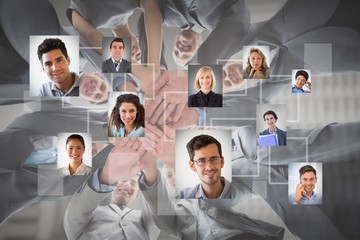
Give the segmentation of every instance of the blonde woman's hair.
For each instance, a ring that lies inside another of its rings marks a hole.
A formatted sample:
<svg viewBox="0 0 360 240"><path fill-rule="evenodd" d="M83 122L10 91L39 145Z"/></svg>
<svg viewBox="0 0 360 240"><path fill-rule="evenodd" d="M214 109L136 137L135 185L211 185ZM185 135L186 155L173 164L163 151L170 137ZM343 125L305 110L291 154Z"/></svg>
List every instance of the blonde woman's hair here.
<svg viewBox="0 0 360 240"><path fill-rule="evenodd" d="M199 89L201 88L199 82L199 80L200 76L206 72L210 73L212 82L211 83L211 90L215 87L216 83L216 80L215 75L211 67L205 66L203 67L201 67L198 71L195 78L194 88Z"/></svg>

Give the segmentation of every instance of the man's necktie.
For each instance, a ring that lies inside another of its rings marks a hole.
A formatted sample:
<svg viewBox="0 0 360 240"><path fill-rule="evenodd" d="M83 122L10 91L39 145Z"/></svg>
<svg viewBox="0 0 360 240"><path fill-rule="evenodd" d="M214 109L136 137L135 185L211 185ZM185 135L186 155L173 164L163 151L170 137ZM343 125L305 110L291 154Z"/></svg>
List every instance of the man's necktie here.
<svg viewBox="0 0 360 240"><path fill-rule="evenodd" d="M116 68L116 72L118 72L120 67L120 62L114 62L115 68Z"/></svg>

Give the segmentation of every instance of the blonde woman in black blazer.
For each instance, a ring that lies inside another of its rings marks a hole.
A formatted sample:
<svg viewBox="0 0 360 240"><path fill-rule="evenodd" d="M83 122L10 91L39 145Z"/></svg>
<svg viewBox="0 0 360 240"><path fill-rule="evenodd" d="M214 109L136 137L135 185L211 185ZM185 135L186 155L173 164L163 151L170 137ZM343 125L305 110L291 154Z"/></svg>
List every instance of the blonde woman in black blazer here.
<svg viewBox="0 0 360 240"><path fill-rule="evenodd" d="M199 89L198 93L189 96L188 101L188 107L222 107L222 95L220 94L215 93L211 90L215 87L216 81L215 76L213 70L209 67L208 66L204 66L199 69L196 75L194 86L194 88L195 88Z"/></svg>

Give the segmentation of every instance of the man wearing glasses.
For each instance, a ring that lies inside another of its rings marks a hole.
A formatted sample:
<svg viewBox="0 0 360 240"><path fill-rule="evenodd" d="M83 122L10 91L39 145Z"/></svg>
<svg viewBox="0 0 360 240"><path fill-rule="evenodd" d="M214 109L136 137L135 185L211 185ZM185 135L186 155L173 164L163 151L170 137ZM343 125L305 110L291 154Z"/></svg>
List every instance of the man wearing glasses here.
<svg viewBox="0 0 360 240"><path fill-rule="evenodd" d="M186 188L180 191L180 195L176 198L187 199L227 199L231 198L231 183L221 176L221 170L224 165L224 158L222 155L221 144L214 137L207 135L198 135L191 139L186 146L190 157L189 166L193 171L197 173L201 182L193 188Z"/></svg>
<svg viewBox="0 0 360 240"><path fill-rule="evenodd" d="M278 240L283 239L284 233L284 228L255 219L251 218L245 214L233 210L231 207L239 201L246 201L253 197L252 190L242 184L236 185L231 185L225 179L221 177L221 169L224 165L224 159L222 155L221 146L219 142L213 137L206 135L198 135L189 141L187 147L190 157L189 167L198 173L201 183L193 189L181 191L184 198L199 198L197 199L182 199L175 203L170 199L168 190L163 181L157 166L156 157L145 157L141 160L145 166L139 178L139 187L145 200L146 209L150 211L153 219L158 228L180 239L188 240L199 239L267 239ZM232 190L233 199L215 199L218 198L228 198L230 187ZM196 197L197 193L200 197Z"/></svg>

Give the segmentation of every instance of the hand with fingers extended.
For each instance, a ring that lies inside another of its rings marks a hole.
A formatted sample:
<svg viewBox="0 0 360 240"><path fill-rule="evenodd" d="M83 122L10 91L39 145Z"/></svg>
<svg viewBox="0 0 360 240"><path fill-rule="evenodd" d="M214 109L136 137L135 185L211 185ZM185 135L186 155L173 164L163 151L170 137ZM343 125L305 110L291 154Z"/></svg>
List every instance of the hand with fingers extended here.
<svg viewBox="0 0 360 240"><path fill-rule="evenodd" d="M157 177L157 167L156 162L157 158L154 154L154 151L148 151L144 146L143 141L139 140L143 138L115 138L115 146L110 153L104 166L100 173L100 182L108 185L113 184L119 181L130 179L140 173L141 169L146 172L146 182L150 184L156 181Z"/></svg>
<svg viewBox="0 0 360 240"><path fill-rule="evenodd" d="M114 138L114 145L120 147L121 147L129 151L134 151L143 150L145 149L141 148L141 144L142 144L140 140L138 140L142 138L134 137L121 137L117 138Z"/></svg>
<svg viewBox="0 0 360 240"><path fill-rule="evenodd" d="M100 182L108 185L113 184L119 181L129 179L139 173L141 169L141 159L145 154L145 150L137 149L135 148L141 144L135 140L137 138L129 138L127 139L123 138L122 140L117 141L115 146L109 154L105 164L99 175L100 179Z"/></svg>
<svg viewBox="0 0 360 240"><path fill-rule="evenodd" d="M145 130L145 138L141 138L140 141L142 141L142 146L147 150L157 157L157 159L162 161L168 165L173 166L175 165L175 131L169 127L165 126L164 130L161 129L148 123Z"/></svg>
<svg viewBox="0 0 360 240"><path fill-rule="evenodd" d="M123 147L130 148L135 151L139 153L139 161L137 165L133 169L138 171L143 170L145 174L145 180L148 185L152 185L156 181L157 177L157 166L156 161L158 160L158 156L154 142L150 141L146 139L146 133L144 138L126 138L120 139L115 143ZM154 139L156 137L152 132L148 131L148 138ZM159 133L157 131L157 136ZM131 169L130 172L134 170Z"/></svg>
<svg viewBox="0 0 360 240"><path fill-rule="evenodd" d="M156 96L154 100L150 102L148 102L146 114L148 122L154 125L162 126L164 122L177 122L182 114L184 110L187 103L187 93L188 91L187 86L188 78L187 71L183 70L172 70L163 72L161 76L156 83L155 90Z"/></svg>

